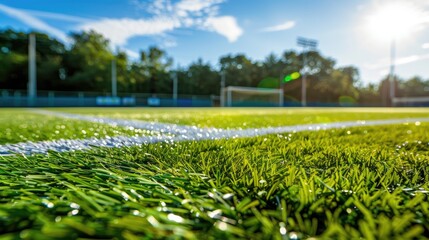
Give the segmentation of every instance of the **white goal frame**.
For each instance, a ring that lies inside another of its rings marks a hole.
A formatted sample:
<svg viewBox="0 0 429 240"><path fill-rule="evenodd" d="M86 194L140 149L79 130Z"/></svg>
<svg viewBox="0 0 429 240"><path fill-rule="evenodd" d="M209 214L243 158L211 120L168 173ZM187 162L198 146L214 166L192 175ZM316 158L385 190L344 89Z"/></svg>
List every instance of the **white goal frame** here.
<svg viewBox="0 0 429 240"><path fill-rule="evenodd" d="M233 86L228 86L228 87L221 89L221 93L220 100L221 107L231 107L233 102L232 96L232 92L253 93L258 94L265 95L269 94L278 95L279 100L278 102L278 106L281 107L283 106L284 98L283 93L283 89L260 88L249 87Z"/></svg>

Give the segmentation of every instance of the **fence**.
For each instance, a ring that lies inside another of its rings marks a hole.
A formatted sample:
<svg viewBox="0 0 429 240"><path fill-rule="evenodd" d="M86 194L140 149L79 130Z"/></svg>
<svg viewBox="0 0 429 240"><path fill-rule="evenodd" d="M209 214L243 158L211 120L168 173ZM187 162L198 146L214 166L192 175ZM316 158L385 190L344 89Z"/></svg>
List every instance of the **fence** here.
<svg viewBox="0 0 429 240"><path fill-rule="evenodd" d="M172 94L160 94L154 95L147 93L118 93L118 97L112 97L109 93L93 92L80 92L58 91L38 91L36 98L29 98L26 90L0 90L0 107L74 107L109 106L148 106L171 107L210 107L215 105L215 96L187 95L178 95L177 99L174 99Z"/></svg>
<svg viewBox="0 0 429 240"><path fill-rule="evenodd" d="M173 94L158 94L155 96L149 93L118 93L118 97L111 97L110 93L96 92L51 91L37 91L37 98L28 98L26 90L0 90L0 107L83 107L106 106L147 106L170 107L213 107L221 105L219 96L195 95L178 95L177 99L173 98ZM324 103L320 102L308 102L306 106L313 107L371 107L380 106L377 104L373 105L357 104ZM283 107L300 107L302 103L295 101L288 101L284 100ZM428 101L423 105L397 104L395 106L428 106ZM258 104L248 105L250 106L258 106Z"/></svg>

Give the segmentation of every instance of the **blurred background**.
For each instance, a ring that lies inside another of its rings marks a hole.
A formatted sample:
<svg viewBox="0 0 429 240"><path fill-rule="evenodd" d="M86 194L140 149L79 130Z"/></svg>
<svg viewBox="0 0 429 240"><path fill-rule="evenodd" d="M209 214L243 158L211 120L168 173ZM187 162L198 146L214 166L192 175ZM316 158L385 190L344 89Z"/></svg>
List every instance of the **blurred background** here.
<svg viewBox="0 0 429 240"><path fill-rule="evenodd" d="M429 106L429 0L352 0L348 1L306 0L302 1L258 0L241 1L223 0L127 0L60 1L48 0L31 1L21 0L4 0L0 5L0 106L12 107L43 106L184 106L188 107L233 106Z"/></svg>

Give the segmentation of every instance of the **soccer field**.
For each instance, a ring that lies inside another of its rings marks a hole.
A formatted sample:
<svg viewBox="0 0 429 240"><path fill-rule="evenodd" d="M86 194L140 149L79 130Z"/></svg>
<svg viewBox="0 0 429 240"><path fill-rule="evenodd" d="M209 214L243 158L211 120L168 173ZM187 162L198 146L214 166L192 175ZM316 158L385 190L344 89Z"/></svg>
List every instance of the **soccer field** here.
<svg viewBox="0 0 429 240"><path fill-rule="evenodd" d="M310 238L331 239L395 239L429 238L429 110L408 108L304 108L232 108L228 109L172 108L60 108L39 110L0 109L0 196L0 239L69 239L82 238L151 239L155 238L212 239L306 239ZM82 144L83 148L54 148L62 144ZM41 146L46 150L36 154L27 150ZM15 148L21 154L12 154Z"/></svg>

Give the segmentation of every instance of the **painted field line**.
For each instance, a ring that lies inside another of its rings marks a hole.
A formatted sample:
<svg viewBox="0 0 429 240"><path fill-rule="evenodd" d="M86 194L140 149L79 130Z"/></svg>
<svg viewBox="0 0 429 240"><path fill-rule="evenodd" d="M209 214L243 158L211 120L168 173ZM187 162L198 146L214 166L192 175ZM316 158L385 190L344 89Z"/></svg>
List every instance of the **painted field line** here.
<svg viewBox="0 0 429 240"><path fill-rule="evenodd" d="M120 119L94 116L68 113L51 111L39 109L28 109L33 112L41 114L71 119L80 120L110 125L114 126L131 127L138 129L143 129L152 131L157 132L161 134L170 134L179 135L183 134L190 135L195 135L199 133L209 133L214 132L225 131L223 129L211 128L199 128L195 126L187 126L174 124L153 122L144 121L138 120Z"/></svg>
<svg viewBox="0 0 429 240"><path fill-rule="evenodd" d="M142 136L138 137L126 136L119 136L100 139L94 138L86 139L62 140L35 142L27 142L12 144L0 145L0 156L9 155L12 153L19 154L42 154L51 151L62 152L88 149L94 147L121 147L162 142L170 142L211 140L260 136L270 134L276 134L292 132L314 131L364 126L372 126L396 124L422 122L429 122L429 118L388 119L384 120L358 121L352 121L329 123L300 125L277 127L257 128L237 130L230 130L211 128L201 128L171 124L163 124L117 119L93 117L75 114L59 113L42 110L38 110L39 113L65 117L76 119L122 126L131 126L127 123L136 128L147 129L160 132L160 134L153 136ZM167 129L160 129L164 127Z"/></svg>

